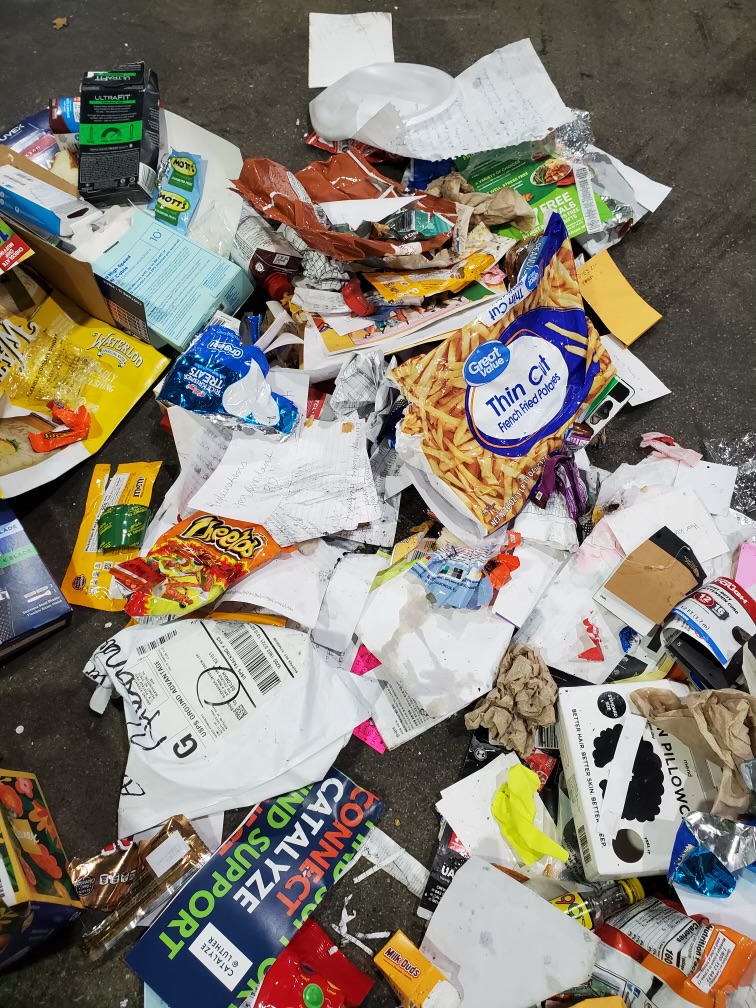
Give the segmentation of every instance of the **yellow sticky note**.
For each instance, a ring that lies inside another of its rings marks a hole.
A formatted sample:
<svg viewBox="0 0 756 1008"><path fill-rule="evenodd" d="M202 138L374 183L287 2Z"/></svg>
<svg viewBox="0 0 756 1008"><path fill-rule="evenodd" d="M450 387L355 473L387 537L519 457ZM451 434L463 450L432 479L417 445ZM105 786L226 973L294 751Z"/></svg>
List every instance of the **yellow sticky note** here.
<svg viewBox="0 0 756 1008"><path fill-rule="evenodd" d="M606 325L611 333L628 346L663 317L638 295L611 258L608 251L604 250L586 262L577 272L582 297Z"/></svg>

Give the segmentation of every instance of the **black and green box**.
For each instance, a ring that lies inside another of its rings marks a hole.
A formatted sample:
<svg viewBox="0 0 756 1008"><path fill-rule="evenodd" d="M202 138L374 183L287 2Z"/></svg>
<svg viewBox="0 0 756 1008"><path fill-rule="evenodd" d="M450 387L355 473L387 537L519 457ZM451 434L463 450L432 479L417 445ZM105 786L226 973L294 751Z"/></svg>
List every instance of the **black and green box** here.
<svg viewBox="0 0 756 1008"><path fill-rule="evenodd" d="M87 71L81 83L79 177L79 189L82 196L90 200L115 196L120 197L127 193L151 196L155 183L160 143L158 78L154 71L148 70L144 63L135 63L110 71Z"/></svg>

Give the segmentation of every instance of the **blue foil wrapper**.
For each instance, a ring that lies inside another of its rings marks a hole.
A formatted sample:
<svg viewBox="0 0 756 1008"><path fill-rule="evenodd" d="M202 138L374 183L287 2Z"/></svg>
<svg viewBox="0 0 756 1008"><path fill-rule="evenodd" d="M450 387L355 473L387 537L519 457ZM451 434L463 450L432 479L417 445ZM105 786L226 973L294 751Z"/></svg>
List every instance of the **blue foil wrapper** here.
<svg viewBox="0 0 756 1008"><path fill-rule="evenodd" d="M736 878L717 858L709 848L700 845L684 821L679 827L673 849L668 877L669 881L700 895L717 898L728 898L736 888Z"/></svg>
<svg viewBox="0 0 756 1008"><path fill-rule="evenodd" d="M203 330L191 346L176 361L166 378L160 394L161 400L199 414L220 416L246 426L290 434L297 423L298 411L294 403L282 395L272 393L280 412L279 420L275 427L264 427L251 416L244 418L231 417L225 410L222 403L224 391L247 374L252 363L259 367L265 377L270 367L263 352L253 345L243 345L238 334L231 329L220 325L212 325Z"/></svg>

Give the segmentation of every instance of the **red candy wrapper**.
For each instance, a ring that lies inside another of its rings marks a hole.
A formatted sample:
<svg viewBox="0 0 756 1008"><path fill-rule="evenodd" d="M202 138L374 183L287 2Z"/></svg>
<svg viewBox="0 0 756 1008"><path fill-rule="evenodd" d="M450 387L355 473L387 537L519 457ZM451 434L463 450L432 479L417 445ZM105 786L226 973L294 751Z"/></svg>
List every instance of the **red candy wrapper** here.
<svg viewBox="0 0 756 1008"><path fill-rule="evenodd" d="M29 438L32 449L38 453L46 453L86 439L90 433L91 417L84 404L76 410L71 410L58 403L51 402L47 404L51 411L52 418L57 422L64 425L67 429L29 433Z"/></svg>
<svg viewBox="0 0 756 1008"><path fill-rule="evenodd" d="M309 918L269 969L260 988L255 1004L257 1008L353 1008L360 1005L373 986L374 981L359 970L334 944L322 928Z"/></svg>

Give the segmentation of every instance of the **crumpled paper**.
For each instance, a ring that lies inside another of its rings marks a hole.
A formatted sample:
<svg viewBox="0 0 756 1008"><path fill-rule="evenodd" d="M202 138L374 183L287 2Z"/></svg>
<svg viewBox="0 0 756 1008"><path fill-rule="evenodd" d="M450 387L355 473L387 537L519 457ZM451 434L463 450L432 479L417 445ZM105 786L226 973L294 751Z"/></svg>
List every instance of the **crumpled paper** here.
<svg viewBox="0 0 756 1008"><path fill-rule="evenodd" d="M536 215L527 202L517 191L510 187L504 187L493 193L476 192L472 185L457 171L432 181L425 191L434 196L441 197L472 208L471 225L483 223L490 227L511 223L521 231L528 232L535 227L537 220Z"/></svg>
<svg viewBox="0 0 756 1008"><path fill-rule="evenodd" d="M668 690L647 688L633 691L631 698L637 710L653 724L679 739L691 749L703 754L706 759L723 767L723 775L716 801L711 810L714 815L734 819L748 808L751 795L740 769L742 763L753 758L756 750L756 698L735 689L707 690L681 698Z"/></svg>
<svg viewBox="0 0 756 1008"><path fill-rule="evenodd" d="M535 728L555 724L556 716L554 707L557 697L557 687L538 651L525 645L517 644L510 647L501 660L495 684L489 693L477 703L476 707L465 716L465 726L469 731L482 727L489 729L491 741L505 746L524 757L534 750Z"/></svg>

